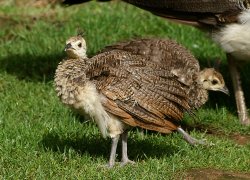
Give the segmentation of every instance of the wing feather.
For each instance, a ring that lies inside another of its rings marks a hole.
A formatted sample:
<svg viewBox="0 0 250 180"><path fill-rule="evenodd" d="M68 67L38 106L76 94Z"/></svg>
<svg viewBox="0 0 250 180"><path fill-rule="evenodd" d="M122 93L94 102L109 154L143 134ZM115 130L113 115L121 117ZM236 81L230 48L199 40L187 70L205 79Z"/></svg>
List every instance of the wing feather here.
<svg viewBox="0 0 250 180"><path fill-rule="evenodd" d="M89 69L87 69L87 78L94 81L99 92L107 99L103 101L103 105L107 111L121 118L126 123L132 126L139 126L148 129L166 133L175 130L183 116L184 111L188 111L190 109L186 93L186 87L178 81L177 77L171 73L169 67L163 65L159 63L150 61L146 56L135 55L125 51L117 50L102 53L95 56L90 59Z"/></svg>

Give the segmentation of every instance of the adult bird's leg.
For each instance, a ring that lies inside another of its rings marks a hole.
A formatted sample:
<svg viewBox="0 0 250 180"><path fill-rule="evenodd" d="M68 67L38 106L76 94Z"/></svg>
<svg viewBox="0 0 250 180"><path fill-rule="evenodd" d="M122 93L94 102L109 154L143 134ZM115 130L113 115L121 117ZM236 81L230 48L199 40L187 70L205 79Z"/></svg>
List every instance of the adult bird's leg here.
<svg viewBox="0 0 250 180"><path fill-rule="evenodd" d="M198 140L194 138L191 136L180 127L179 128L178 126L177 131L183 135L184 140L188 142L189 144L194 145L201 144L202 145L206 145L206 142L203 140Z"/></svg>
<svg viewBox="0 0 250 180"><path fill-rule="evenodd" d="M135 164L135 162L130 160L129 159L127 153L127 145L128 131L124 131L122 135L122 155L121 166L123 166L129 163L134 164Z"/></svg>
<svg viewBox="0 0 250 180"><path fill-rule="evenodd" d="M117 146L120 136L120 135L117 136L112 138L112 142L110 156L108 164L108 167L111 168L115 165L116 153Z"/></svg>
<svg viewBox="0 0 250 180"><path fill-rule="evenodd" d="M241 86L240 74L239 73L233 58L231 55L227 54L227 58L229 66L229 69L231 76L234 90L236 102L238 114L239 119L241 124L246 125L250 125L250 120L248 116L247 110L245 102L244 93Z"/></svg>

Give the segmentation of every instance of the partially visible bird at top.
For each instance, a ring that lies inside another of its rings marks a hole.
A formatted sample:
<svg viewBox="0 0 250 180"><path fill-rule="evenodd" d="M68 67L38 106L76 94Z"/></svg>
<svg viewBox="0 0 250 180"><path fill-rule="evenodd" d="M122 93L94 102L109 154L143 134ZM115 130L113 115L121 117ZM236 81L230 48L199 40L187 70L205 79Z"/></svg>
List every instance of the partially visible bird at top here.
<svg viewBox="0 0 250 180"><path fill-rule="evenodd" d="M248 115L244 94L241 84L239 69L242 63L240 62L249 62L250 58L250 35L249 31L250 27L250 0L205 0L207 1L201 0L121 0L143 9L151 12L156 15L163 17L176 22L194 26L207 31L211 32L211 38L215 41L224 49L227 54L228 63L233 85L239 119L241 124L250 125L250 119ZM77 0L73 1L69 0L64 0L63 3L71 5L86 2L91 0Z"/></svg>
<svg viewBox="0 0 250 180"><path fill-rule="evenodd" d="M122 154L121 165L134 162L129 159L127 153L127 142L128 130L132 127L138 127L166 134L176 130L184 135L184 138L194 140L181 128L180 123L185 112L191 113L205 103L208 98L208 90L217 91L228 93L224 80L221 74L212 68L208 68L200 71L198 62L187 49L171 40L150 39L146 40L150 42L156 46L161 45L160 49L152 49L152 52L158 52L162 54L161 59L154 58L154 54L149 55L145 55L117 49L107 49L91 58L87 58L86 51L87 49L85 39L81 36L75 36L67 39L65 50L67 54L67 58L60 62L56 70L54 82L57 94L62 102L83 115L88 114L97 125L103 137L111 137L112 143L108 166L112 168L115 164L117 144L121 135L122 141Z"/></svg>

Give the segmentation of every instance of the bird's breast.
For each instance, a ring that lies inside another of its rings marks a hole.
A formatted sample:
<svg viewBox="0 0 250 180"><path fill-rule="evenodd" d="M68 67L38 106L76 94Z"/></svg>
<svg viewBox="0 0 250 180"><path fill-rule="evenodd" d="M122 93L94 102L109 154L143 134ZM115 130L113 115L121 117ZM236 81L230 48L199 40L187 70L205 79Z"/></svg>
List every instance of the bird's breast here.
<svg viewBox="0 0 250 180"><path fill-rule="evenodd" d="M94 83L90 81L87 81L83 84L79 84L75 82L69 77L65 76L59 77L56 76L55 80L56 90L59 97L62 102L71 108L83 115L87 115L91 117L97 125L103 137L108 137L106 136L114 137L122 133L124 130L125 125L116 117L111 115L106 112L102 104L103 101L105 101L105 97L98 92Z"/></svg>

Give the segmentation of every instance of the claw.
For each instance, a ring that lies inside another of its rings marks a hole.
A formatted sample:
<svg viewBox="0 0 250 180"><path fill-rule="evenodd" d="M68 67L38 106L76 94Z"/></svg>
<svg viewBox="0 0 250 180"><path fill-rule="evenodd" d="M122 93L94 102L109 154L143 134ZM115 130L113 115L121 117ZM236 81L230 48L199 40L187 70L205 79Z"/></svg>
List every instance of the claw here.
<svg viewBox="0 0 250 180"><path fill-rule="evenodd" d="M133 161L128 159L126 160L121 161L120 167L121 166L122 167L128 164L133 164L131 165L137 164Z"/></svg>

